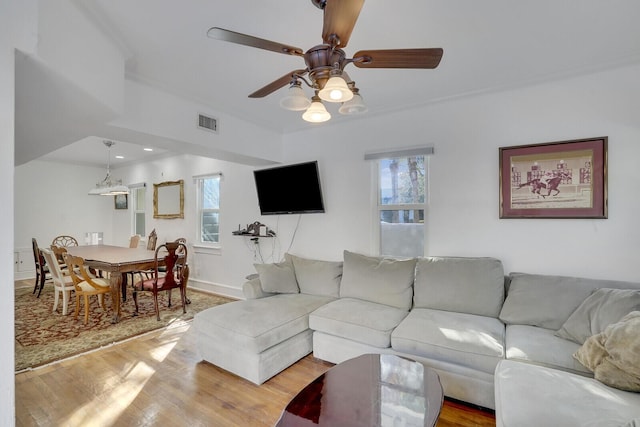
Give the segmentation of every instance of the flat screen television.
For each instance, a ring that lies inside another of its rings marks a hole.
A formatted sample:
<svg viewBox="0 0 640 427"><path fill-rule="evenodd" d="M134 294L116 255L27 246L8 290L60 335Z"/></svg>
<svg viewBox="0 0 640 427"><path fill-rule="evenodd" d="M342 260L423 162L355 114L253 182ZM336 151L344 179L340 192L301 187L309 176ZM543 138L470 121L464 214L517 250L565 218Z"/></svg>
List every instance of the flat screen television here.
<svg viewBox="0 0 640 427"><path fill-rule="evenodd" d="M325 213L317 161L311 161L303 163L274 167L265 169L254 170L254 176L256 185L259 207L262 215L298 214L307 213Z"/></svg>

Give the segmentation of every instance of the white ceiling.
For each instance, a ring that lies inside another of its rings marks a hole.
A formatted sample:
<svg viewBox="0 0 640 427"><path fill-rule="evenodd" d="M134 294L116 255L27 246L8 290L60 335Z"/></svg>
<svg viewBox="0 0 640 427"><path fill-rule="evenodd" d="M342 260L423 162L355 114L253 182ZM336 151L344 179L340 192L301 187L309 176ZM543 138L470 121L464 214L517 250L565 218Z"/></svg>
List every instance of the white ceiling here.
<svg viewBox="0 0 640 427"><path fill-rule="evenodd" d="M48 161L80 165L99 166L106 166L108 161L113 169L131 164L147 161L164 156L168 155L172 152L168 150L152 146L145 146L109 139L105 139L98 137L88 137L67 146L54 151L42 157ZM109 150L103 142L108 141L115 142Z"/></svg>
<svg viewBox="0 0 640 427"><path fill-rule="evenodd" d="M356 83L369 108L368 117L462 96L518 87L619 66L640 62L640 1L634 0L454 0L404 0L392 1L370 0L365 3L345 52L351 57L357 50L426 47L442 47L445 55L436 70L360 69L349 65L346 70ZM307 128L299 113L281 109L278 104L286 87L262 99L249 99L247 95L294 69L304 68L304 59L210 39L205 34L210 27L216 26L307 49L321 43L322 12L308 0L257 1L253 0L82 0L77 3L98 22L127 55L126 68L127 78L147 83L205 104L214 109L284 133ZM106 155L95 150L96 140L92 140L93 149L79 149L80 142L46 155L67 157L72 150L80 157L101 156L103 165ZM332 121L325 124L358 120L352 116L340 116L336 106L331 106ZM141 146L130 147L123 141L113 148L132 149L128 156L136 156Z"/></svg>

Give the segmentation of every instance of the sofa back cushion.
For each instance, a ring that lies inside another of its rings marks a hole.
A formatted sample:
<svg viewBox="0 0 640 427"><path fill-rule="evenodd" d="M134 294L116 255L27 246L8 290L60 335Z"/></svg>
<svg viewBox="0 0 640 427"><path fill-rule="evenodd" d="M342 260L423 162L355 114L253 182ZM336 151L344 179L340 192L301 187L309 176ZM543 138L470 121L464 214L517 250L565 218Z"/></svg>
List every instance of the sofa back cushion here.
<svg viewBox="0 0 640 427"><path fill-rule="evenodd" d="M343 271L343 263L339 261L338 262L318 260L304 258L289 254L284 255L292 261L294 268L295 276L301 293L312 295L327 296L338 298L339 294L340 284Z"/></svg>
<svg viewBox="0 0 640 427"><path fill-rule="evenodd" d="M554 330L559 330L570 316L594 290L602 288L629 289L640 289L640 283L592 279L573 277L519 273L510 273L511 280L499 318L506 324L518 324L536 326Z"/></svg>
<svg viewBox="0 0 640 427"><path fill-rule="evenodd" d="M425 308L487 316L497 318L500 312L504 298L504 270L500 260L492 258L434 257L425 257L417 260L414 290L414 307L419 308Z"/></svg>
<svg viewBox="0 0 640 427"><path fill-rule="evenodd" d="M366 256L344 250L343 274L340 289L340 298L350 297L409 310L411 306L413 291L414 274L416 259L397 260L383 257Z"/></svg>

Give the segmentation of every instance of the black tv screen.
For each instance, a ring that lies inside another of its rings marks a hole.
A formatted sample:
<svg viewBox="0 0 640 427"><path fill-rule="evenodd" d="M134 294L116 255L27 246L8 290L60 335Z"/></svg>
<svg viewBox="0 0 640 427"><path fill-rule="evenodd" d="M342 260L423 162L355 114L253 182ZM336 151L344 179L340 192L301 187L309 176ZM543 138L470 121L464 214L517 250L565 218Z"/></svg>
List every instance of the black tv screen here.
<svg viewBox="0 0 640 427"><path fill-rule="evenodd" d="M259 206L262 215L296 214L307 213L324 213L324 207L319 175L317 161L301 163L264 169L254 170L254 175Z"/></svg>

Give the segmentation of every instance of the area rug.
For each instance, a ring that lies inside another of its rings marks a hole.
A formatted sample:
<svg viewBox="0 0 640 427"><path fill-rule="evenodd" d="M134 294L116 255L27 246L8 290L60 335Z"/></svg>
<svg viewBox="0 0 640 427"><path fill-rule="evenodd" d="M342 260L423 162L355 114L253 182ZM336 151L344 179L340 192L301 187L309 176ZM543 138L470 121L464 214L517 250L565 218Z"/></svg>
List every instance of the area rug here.
<svg viewBox="0 0 640 427"><path fill-rule="evenodd" d="M133 316L135 309L131 294L121 306L122 317L119 323L112 325L112 307L110 295L105 298L106 311L99 306L96 297L92 297L88 325L84 324L84 307L81 300L80 312L78 319L74 321L75 297L72 293L68 316L63 316L61 300L57 312L52 312L54 295L52 287L46 286L39 299L32 292L34 288L17 288L15 292L15 368L16 372L40 366L92 350L154 330L190 321L196 313L210 307L232 301L231 299L189 289L187 294L192 304L187 304L187 313L183 314L178 290L173 290L172 306L168 308L168 299L165 292L159 294L160 321L156 320L152 293L138 293L139 315Z"/></svg>

